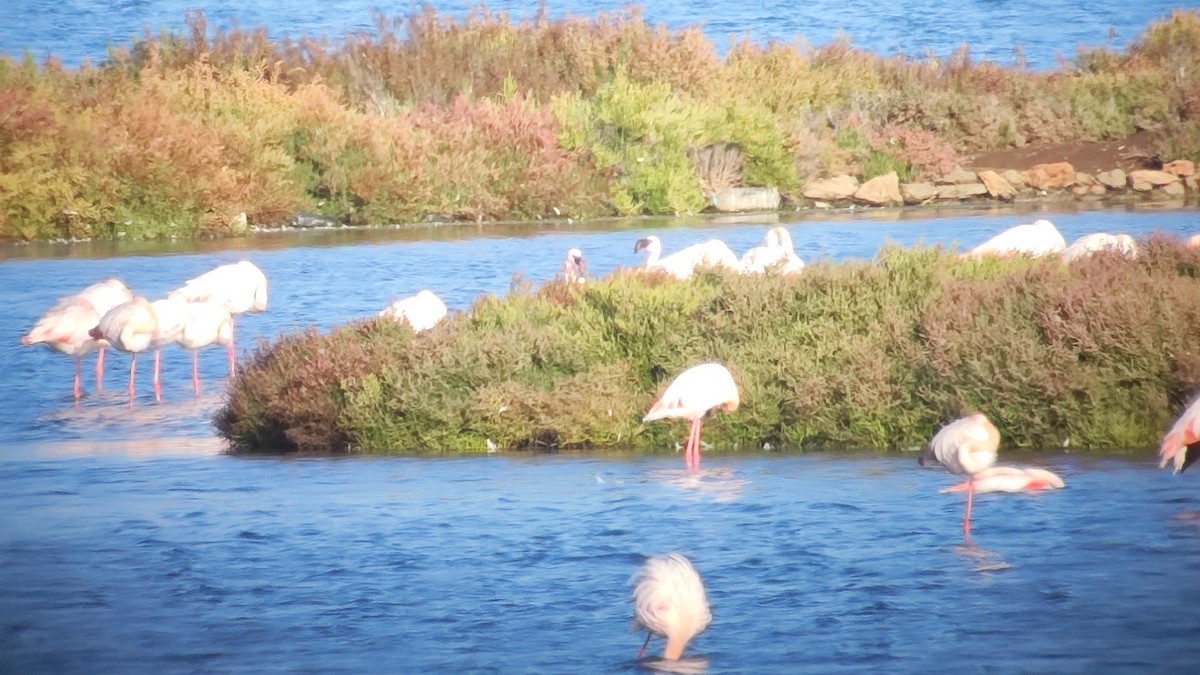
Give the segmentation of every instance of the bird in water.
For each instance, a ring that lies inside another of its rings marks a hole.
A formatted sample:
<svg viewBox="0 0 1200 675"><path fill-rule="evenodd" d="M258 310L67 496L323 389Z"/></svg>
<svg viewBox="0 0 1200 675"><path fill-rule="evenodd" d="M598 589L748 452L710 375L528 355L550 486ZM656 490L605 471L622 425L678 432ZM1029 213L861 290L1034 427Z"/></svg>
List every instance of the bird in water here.
<svg viewBox="0 0 1200 675"><path fill-rule="evenodd" d="M131 354L128 391L130 408L133 404L135 392L136 354L153 346L157 328L157 319L151 303L143 297L136 297L132 300L118 305L107 312L89 332L90 337L97 340L104 339L116 349Z"/></svg>
<svg viewBox="0 0 1200 675"><path fill-rule="evenodd" d="M1200 458L1200 396L1187 407L1187 408L1163 438L1160 449L1160 468L1166 467L1168 463L1174 463L1174 473L1178 474L1183 472Z"/></svg>
<svg viewBox="0 0 1200 675"><path fill-rule="evenodd" d="M586 274L586 267L581 249L573 248L567 252L560 275L563 280L569 284L584 283Z"/></svg>
<svg viewBox="0 0 1200 675"><path fill-rule="evenodd" d="M690 470L698 469L700 462L700 445L702 421L707 414L717 409L727 412L734 412L740 404L738 388L727 368L717 363L705 363L688 369L676 377L643 418L643 423L666 418L683 418L692 421L685 451L685 463Z"/></svg>
<svg viewBox="0 0 1200 675"><path fill-rule="evenodd" d="M192 352L192 381L194 396L199 396L200 390L198 371L198 350L215 344L227 346L232 344L233 338L232 317L224 305L218 302L196 302L187 304L185 318L180 332L176 340L180 346Z"/></svg>
<svg viewBox="0 0 1200 675"><path fill-rule="evenodd" d="M1123 234L1111 235L1107 233L1096 233L1080 237L1062 252L1062 259L1066 264L1081 258L1089 257L1098 252L1108 252L1115 253L1128 258L1136 258L1138 253L1136 242L1129 235Z"/></svg>
<svg viewBox="0 0 1200 675"><path fill-rule="evenodd" d="M1037 256L1061 253L1066 249L1066 242L1053 223L1044 219L1040 219L1031 224L1018 225L1004 231L966 253L962 257L976 258L989 255L1005 257L1015 255Z"/></svg>
<svg viewBox="0 0 1200 675"><path fill-rule="evenodd" d="M231 316L231 338L228 345L229 370L231 377L236 376L236 351L232 333L234 324L232 319L243 313L266 311L268 299L268 285L266 277L259 268L249 261L241 261L235 264L223 265L186 282L184 286L170 293L168 298L194 302L215 301L223 303Z"/></svg>
<svg viewBox="0 0 1200 675"><path fill-rule="evenodd" d="M22 345L43 344L52 349L75 359L76 363L73 390L75 401L80 400L82 393L82 361L84 356L100 348L101 342L91 336L89 332L100 321L100 316L90 302L81 296L76 295L62 299L41 317L28 334L22 337L20 341Z"/></svg>
<svg viewBox="0 0 1200 675"><path fill-rule="evenodd" d="M945 425L935 436L919 462L922 466L936 463L941 465L954 474L967 476L965 487L967 498L963 524L964 540L970 542L970 518L977 477L995 464L1000 439L998 430L983 413L976 413Z"/></svg>
<svg viewBox="0 0 1200 675"><path fill-rule="evenodd" d="M446 316L448 312L446 305L432 292L428 290L423 290L413 296L394 302L380 312L379 316L391 318L402 323L407 323L416 334L432 328Z"/></svg>
<svg viewBox="0 0 1200 675"><path fill-rule="evenodd" d="M693 245L673 254L661 257L662 245L660 239L655 236L649 236L635 241L634 252L647 251L647 256L642 269L649 271L660 270L677 279L684 280L691 278L696 268L706 266L720 266L740 271L741 265L736 255L725 243L715 239L702 243Z"/></svg>
<svg viewBox="0 0 1200 675"><path fill-rule="evenodd" d="M1019 492L1035 492L1065 488L1065 483L1060 476L1048 470L1030 467L994 466L975 474L973 482L975 494L980 494L992 492L1014 493ZM967 488L966 482L940 490L944 493L964 492Z"/></svg>
<svg viewBox="0 0 1200 675"><path fill-rule="evenodd" d="M666 639L663 659L678 660L689 642L708 627L712 618L703 582L690 561L681 554L673 553L666 556L649 558L630 580L633 590L634 616L633 631L648 630L648 635L638 655L639 660L643 656L651 636L657 635Z"/></svg>
<svg viewBox="0 0 1200 675"><path fill-rule="evenodd" d="M786 228L782 227L775 227L768 231L764 239L764 245L752 248L742 257L740 264L742 273L763 273L777 265L781 274L792 274L802 271L804 267L803 261L794 254L792 240Z"/></svg>

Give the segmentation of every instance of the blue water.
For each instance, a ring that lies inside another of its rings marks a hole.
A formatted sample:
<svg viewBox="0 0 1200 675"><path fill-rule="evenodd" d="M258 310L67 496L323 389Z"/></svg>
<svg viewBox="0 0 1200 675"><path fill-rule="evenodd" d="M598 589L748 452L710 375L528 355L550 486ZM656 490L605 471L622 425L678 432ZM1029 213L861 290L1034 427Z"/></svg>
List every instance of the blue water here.
<svg viewBox="0 0 1200 675"><path fill-rule="evenodd" d="M629 577L645 556L680 550L691 558L707 583L715 621L688 651L714 672L1184 672L1196 664L1191 642L1200 625L1200 490L1196 477L1158 471L1148 454L1088 458L1050 452L1008 457L1059 471L1068 488L1043 495L985 495L975 503L974 548L961 547L962 497L937 493L956 480L942 471L918 468L912 455L706 454L701 474L688 475L678 454L581 453L450 458L237 458L226 455L207 422L221 401L226 367L219 349L202 355L202 396L192 397L186 353L167 351L163 403L154 403L144 371L135 408L125 407L123 356L111 357L105 393L95 392L87 363L84 400L76 408L70 393L71 361L46 350L18 347L17 339L55 299L112 274L153 298L217 264L250 258L267 273L271 286L269 310L239 322L241 344L312 325L322 329L377 312L390 300L428 286L461 312L481 293L504 294L515 271L536 282L553 277L567 248L581 247L593 274L639 263L632 242L653 232L669 251L717 236L740 252L758 244L775 219L758 216L713 220L635 220L578 226L283 233L214 244L30 246L0 250L0 366L6 374L0 398L0 672L630 672L642 637L630 634ZM1011 225L1048 216L1069 240L1091 231L1200 233L1199 211L1016 212L999 209L895 220L893 211L786 222L805 261L870 258L884 241L970 246Z"/></svg>
<svg viewBox="0 0 1200 675"><path fill-rule="evenodd" d="M676 29L702 24L710 41L723 53L731 37L824 45L844 35L860 48L881 54L950 55L960 44L969 44L974 58L1014 64L1018 47L1031 69L1055 68L1061 58L1073 59L1078 45L1122 47L1137 38L1151 21L1168 15L1173 9L1198 7L1189 0L1154 0L1051 3L1032 0L900 0L883 4L866 0L819 1L799 3L776 0L746 4L709 1L696 2L644 2L646 21ZM243 27L265 27L272 37L326 36L337 39L347 33L372 31L371 8L378 8L390 16L405 16L425 4L448 16L462 17L475 2L384 3L343 0L245 3L220 0L198 3L188 0L136 1L69 0L52 4L39 0L8 0L0 5L0 52L18 55L26 50L39 59L52 55L73 66L87 59L102 61L109 45L121 45L141 37L145 29L183 32L185 12L202 8L212 29L225 29L234 22ZM550 0L545 4L550 17L584 16L620 11L629 4L621 0L575 1ZM533 19L538 3L496 0L486 3L493 12L504 12L516 19Z"/></svg>

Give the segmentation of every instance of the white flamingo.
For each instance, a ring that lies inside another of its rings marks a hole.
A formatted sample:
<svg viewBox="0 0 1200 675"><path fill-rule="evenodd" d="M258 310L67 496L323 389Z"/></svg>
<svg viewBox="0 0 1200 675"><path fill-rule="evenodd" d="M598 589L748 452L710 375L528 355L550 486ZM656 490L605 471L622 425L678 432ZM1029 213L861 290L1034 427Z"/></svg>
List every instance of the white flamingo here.
<svg viewBox="0 0 1200 675"><path fill-rule="evenodd" d="M582 252L577 248L572 248L567 252L560 275L563 280L570 284L577 283L581 284L585 282L586 274L586 267Z"/></svg>
<svg viewBox="0 0 1200 675"><path fill-rule="evenodd" d="M1066 247L1066 242L1055 226L1049 220L1039 219L1033 223L1015 226L997 235L962 256L975 258L990 255L1005 257L1015 255L1038 256L1061 253Z"/></svg>
<svg viewBox="0 0 1200 675"><path fill-rule="evenodd" d="M647 251L647 256L642 268L648 271L660 270L680 280L687 280L693 275L695 268L703 266L722 266L735 270L740 269L740 264L735 253L722 241L714 239L700 244L696 244L663 258L661 239L652 235L635 241L634 252Z"/></svg>
<svg viewBox="0 0 1200 675"><path fill-rule="evenodd" d="M967 476L966 488L967 498L963 524L964 540L970 542L970 520L976 476L995 464L1000 439L998 430L983 413L977 413L947 424L933 438L926 452L920 460L922 466L932 463L940 464L954 474Z"/></svg>
<svg viewBox="0 0 1200 675"><path fill-rule="evenodd" d="M152 347L157 330L157 320L151 303L143 297L136 297L132 300L119 305L109 310L89 333L93 339L103 339L118 350L131 354L128 389L130 406L132 407L135 393L136 354Z"/></svg>
<svg viewBox="0 0 1200 675"><path fill-rule="evenodd" d="M643 655L652 635L656 635L667 639L663 659L678 660L689 642L711 624L712 615L702 580L689 560L681 554L673 553L666 556L649 558L631 579L635 615L633 630L648 630L646 641L638 655L639 660Z"/></svg>
<svg viewBox="0 0 1200 675"><path fill-rule="evenodd" d="M154 349L154 361L152 381L156 399L161 400L161 383L160 378L162 349L169 345L177 342L187 320L189 303L177 298L164 298L150 303L156 318L155 333L150 344Z"/></svg>
<svg viewBox="0 0 1200 675"><path fill-rule="evenodd" d="M380 312L379 316L388 317L409 325L414 332L418 333L432 328L446 316L448 312L446 305L432 292L428 290L423 290L413 296L394 302Z"/></svg>
<svg viewBox="0 0 1200 675"><path fill-rule="evenodd" d="M803 270L805 264L794 252L791 238L786 228L782 227L777 227L768 231L764 239L764 245L752 248L741 258L740 265L743 273L763 273L774 266L779 264L781 274L792 274Z"/></svg>
<svg viewBox="0 0 1200 675"><path fill-rule="evenodd" d="M89 334L90 329L96 326L100 318L93 305L81 296L70 296L61 300L41 317L28 334L21 338L20 343L26 345L43 344L52 349L75 359L75 372L73 389L74 397L78 402L82 394L82 360L84 356L100 348L100 343Z"/></svg>
<svg viewBox="0 0 1200 675"><path fill-rule="evenodd" d="M685 449L685 463L690 470L699 468L701 428L704 416L714 409L730 412L736 411L740 403L738 388L730 373L723 365L716 363L705 363L686 370L675 378L643 418L643 423L666 418L681 418L690 420L691 424L688 440Z"/></svg>
<svg viewBox="0 0 1200 675"><path fill-rule="evenodd" d="M184 286L170 293L168 297L193 302L216 301L222 303L231 316L231 338L228 345L229 372L231 377L236 376L236 350L232 332L236 316L244 313L265 311L268 303L268 284L265 275L250 261L241 261L235 264L223 265L186 282Z"/></svg>
<svg viewBox="0 0 1200 675"><path fill-rule="evenodd" d="M1019 492L1033 492L1065 488L1065 483L1060 476L1048 470L1030 467L993 466L974 475L974 493L979 494L994 492L1014 493ZM953 493L965 491L968 485L964 483L942 489L941 493Z"/></svg>
<svg viewBox="0 0 1200 675"><path fill-rule="evenodd" d="M119 280L115 278L111 278L104 281L93 284L85 288L77 295L90 303L100 317L104 316L109 310L118 305L133 299L133 295L129 288ZM102 391L106 344L102 340L98 345L97 361L95 366L96 386L98 391Z"/></svg>
<svg viewBox="0 0 1200 675"><path fill-rule="evenodd" d="M1131 236L1123 234L1113 235L1106 233L1095 233L1078 238L1062 252L1062 260L1067 263L1083 257L1089 257L1097 252L1107 251L1119 254L1128 258L1136 258L1138 253L1137 245Z"/></svg>
<svg viewBox="0 0 1200 675"><path fill-rule="evenodd" d="M1183 412L1163 438L1160 448L1160 468L1166 467L1168 463L1173 463L1175 474L1182 473L1200 457L1200 400L1199 396Z"/></svg>
<svg viewBox="0 0 1200 675"><path fill-rule="evenodd" d="M181 347L190 351L192 356L192 380L194 396L199 396L200 387L198 373L198 350L213 345L231 345L233 341L233 321L232 316L223 304L218 302L194 302L187 305L187 313L177 340Z"/></svg>

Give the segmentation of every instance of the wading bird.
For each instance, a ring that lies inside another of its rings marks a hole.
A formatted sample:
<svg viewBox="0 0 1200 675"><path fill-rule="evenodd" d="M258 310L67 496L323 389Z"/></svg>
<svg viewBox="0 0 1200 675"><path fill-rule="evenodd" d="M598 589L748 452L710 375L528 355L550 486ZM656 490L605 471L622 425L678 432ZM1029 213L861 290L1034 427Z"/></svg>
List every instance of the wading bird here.
<svg viewBox="0 0 1200 675"><path fill-rule="evenodd" d="M573 248L568 251L560 274L561 278L569 284L580 283L585 283L586 267L581 249Z"/></svg>
<svg viewBox="0 0 1200 675"><path fill-rule="evenodd" d="M1200 458L1200 413L1200 396L1187 407L1164 437L1160 449L1160 468L1166 467L1169 462L1174 462L1174 473L1178 474L1183 472Z"/></svg>
<svg viewBox="0 0 1200 675"><path fill-rule="evenodd" d="M250 261L241 261L235 264L223 265L186 282L184 286L170 293L168 297L192 302L215 301L223 303L231 316L231 337L228 347L229 370L231 378L236 375L236 352L233 336L233 317L248 312L261 312L266 310L268 299L268 286L266 276Z"/></svg>
<svg viewBox="0 0 1200 675"><path fill-rule="evenodd" d="M730 373L723 365L716 363L705 363L688 369L676 377L643 418L643 423L666 418L683 418L691 421L689 436L685 449L685 462L689 469L699 468L701 429L703 417L715 408L731 413L738 408L740 402L738 388Z"/></svg>
<svg viewBox="0 0 1200 675"><path fill-rule="evenodd" d="M923 466L933 463L940 464L954 474L968 476L965 486L967 497L963 524L964 540L970 542L970 520L976 477L985 470L993 466L996 460L1000 434L997 429L983 413L977 413L957 420L943 427L934 437L919 462Z"/></svg>
<svg viewBox="0 0 1200 675"><path fill-rule="evenodd" d="M979 494L994 492L1033 492L1065 488L1065 482L1056 474L1043 468L994 466L974 475L974 493ZM968 485L964 483L942 489L941 493L953 493L965 491Z"/></svg>
<svg viewBox="0 0 1200 675"><path fill-rule="evenodd" d="M1004 257L1015 255L1039 256L1060 253L1066 248L1065 240L1054 225L1049 220L1039 219L1033 223L1015 226L995 236L962 256L974 258L989 255Z"/></svg>
<svg viewBox="0 0 1200 675"><path fill-rule="evenodd" d="M233 336L232 317L223 304L216 302L197 302L188 304L186 317L177 340L180 346L192 352L192 380L194 396L199 396L198 358L198 350L215 344L228 346L232 344Z"/></svg>
<svg viewBox="0 0 1200 675"><path fill-rule="evenodd" d="M100 343L90 335L89 331L99 323L100 316L90 302L80 296L70 296L61 300L41 317L27 335L22 337L20 341L22 345L44 344L48 347L75 359L74 398L78 401L82 394L82 360L84 356L100 348Z"/></svg>
<svg viewBox="0 0 1200 675"><path fill-rule="evenodd" d="M431 328L439 322L446 316L448 311L446 306L435 294L428 290L423 290L413 296L394 302L380 312L379 316L388 317L409 325L414 332L418 333Z"/></svg>
<svg viewBox="0 0 1200 675"><path fill-rule="evenodd" d="M132 407L135 394L136 355L151 347L157 330L157 320L151 303L143 297L136 297L131 301L118 305L107 312L89 332L93 339L103 339L118 350L131 354L128 389L130 406Z"/></svg>
<svg viewBox="0 0 1200 675"><path fill-rule="evenodd" d="M740 264L742 273L763 273L774 266L779 265L780 274L790 274L802 271L804 267L803 261L794 254L792 240L786 228L782 227L776 227L768 231L764 239L764 245L752 248L742 257Z"/></svg>
<svg viewBox="0 0 1200 675"><path fill-rule="evenodd" d="M164 347L177 342L182 331L187 317L189 303L179 299L165 298L152 302L151 306L154 312L156 321L155 332L151 344L154 349L154 360L152 382L156 400L161 400L161 383L160 379L161 363L161 352Z"/></svg>
<svg viewBox="0 0 1200 675"><path fill-rule="evenodd" d="M740 263L736 255L725 243L715 239L699 244L695 244L668 256L661 258L662 244L657 236L649 236L635 241L634 252L647 251L647 256L642 269L649 271L660 270L680 280L690 279L696 267L707 266L722 266L735 270L740 270Z"/></svg>
<svg viewBox="0 0 1200 675"><path fill-rule="evenodd" d="M1128 258L1137 258L1137 247L1132 237L1124 234L1112 235L1105 233L1095 233L1081 237L1073 242L1062 254L1063 261L1069 263L1077 259L1090 256L1097 252L1106 251L1119 254Z"/></svg>
<svg viewBox="0 0 1200 675"><path fill-rule="evenodd" d="M119 279L111 278L104 281L93 284L82 290L77 296L89 302L100 317L104 316L109 310L118 305L133 299L133 294ZM106 343L102 341L98 345L97 361L95 367L96 385L97 391L102 391Z"/></svg>
<svg viewBox="0 0 1200 675"><path fill-rule="evenodd" d="M648 635L637 658L642 658L651 637L656 635L667 639L663 659L678 660L689 642L708 627L712 617L703 582L690 561L679 553L673 553L666 556L649 558L631 579L635 614L633 631L648 630Z"/></svg>

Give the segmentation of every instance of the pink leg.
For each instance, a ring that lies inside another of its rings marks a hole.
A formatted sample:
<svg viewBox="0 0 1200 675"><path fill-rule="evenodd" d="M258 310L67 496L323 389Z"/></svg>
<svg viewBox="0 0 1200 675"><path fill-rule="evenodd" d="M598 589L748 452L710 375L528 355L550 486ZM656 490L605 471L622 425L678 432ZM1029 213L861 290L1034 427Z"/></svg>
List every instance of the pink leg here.
<svg viewBox="0 0 1200 675"><path fill-rule="evenodd" d="M136 358L136 353L132 353L131 358L130 373L128 389L129 403L129 407L132 408L134 404L135 388Z"/></svg>
<svg viewBox="0 0 1200 675"><path fill-rule="evenodd" d="M231 339L228 348L229 377L232 379L236 376L236 355L234 335L234 319L231 315L230 326Z"/></svg>
<svg viewBox="0 0 1200 675"><path fill-rule="evenodd" d="M695 439L693 445L693 469L699 469L701 453L701 431L703 418L698 418L694 421L695 429Z"/></svg>
<svg viewBox="0 0 1200 675"><path fill-rule="evenodd" d="M649 642L652 635L648 630L646 639L643 644L637 655L637 660L641 660L645 653Z"/></svg>
<svg viewBox="0 0 1200 675"><path fill-rule="evenodd" d="M101 347L98 352L98 354L95 368L96 384L96 388L98 392L103 392L103 376L105 356L105 348Z"/></svg>
<svg viewBox="0 0 1200 675"><path fill-rule="evenodd" d="M973 500L974 482L973 477L968 478L967 489L967 501L963 525L964 541L970 543L970 518Z"/></svg>
<svg viewBox="0 0 1200 675"><path fill-rule="evenodd" d="M161 402L160 366L161 358L161 350L156 348L154 356L153 383L153 388L155 393L156 401Z"/></svg>
<svg viewBox="0 0 1200 675"><path fill-rule="evenodd" d="M194 394L197 398L199 395L198 362L198 350L192 350L192 379Z"/></svg>
<svg viewBox="0 0 1200 675"><path fill-rule="evenodd" d="M74 398L77 403L81 397L82 389L82 378L81 374L82 368L82 357L78 357L76 360L76 366L73 387Z"/></svg>
<svg viewBox="0 0 1200 675"><path fill-rule="evenodd" d="M689 425L689 432L684 450L685 466L689 468L691 467L691 452L695 428L694 421Z"/></svg>

